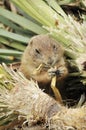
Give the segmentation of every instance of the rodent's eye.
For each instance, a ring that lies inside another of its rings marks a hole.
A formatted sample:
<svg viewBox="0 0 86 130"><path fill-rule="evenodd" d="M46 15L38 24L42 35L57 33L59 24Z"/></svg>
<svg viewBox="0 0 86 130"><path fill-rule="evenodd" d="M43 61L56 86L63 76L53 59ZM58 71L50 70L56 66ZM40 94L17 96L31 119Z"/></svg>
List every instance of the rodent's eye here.
<svg viewBox="0 0 86 130"><path fill-rule="evenodd" d="M55 53L57 50L57 49L56 45L53 45L53 49Z"/></svg>
<svg viewBox="0 0 86 130"><path fill-rule="evenodd" d="M40 54L40 50L36 49L35 48L35 52L38 54Z"/></svg>
<svg viewBox="0 0 86 130"><path fill-rule="evenodd" d="M35 54L36 58L41 58L41 51L39 49L35 49Z"/></svg>

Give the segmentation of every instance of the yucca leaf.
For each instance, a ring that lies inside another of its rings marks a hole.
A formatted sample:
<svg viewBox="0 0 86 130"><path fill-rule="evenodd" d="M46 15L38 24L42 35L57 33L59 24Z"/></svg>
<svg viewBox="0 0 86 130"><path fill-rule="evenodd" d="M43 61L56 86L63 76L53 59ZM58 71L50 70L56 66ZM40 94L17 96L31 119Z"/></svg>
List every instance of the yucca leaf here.
<svg viewBox="0 0 86 130"><path fill-rule="evenodd" d="M57 19L58 24L54 28L52 22L50 21L51 22L51 26L45 24L41 22L41 23L46 30L52 35L56 34L57 39L60 43L64 45L64 48L68 43L68 47L72 48L76 50L77 49L79 50L83 44L84 43L85 43L84 39L82 39L82 35L83 35L84 38L85 33L82 34L82 31L80 30L84 28L82 27L86 25L82 25L80 27L79 23L75 22L72 18L68 16L64 13L63 12L63 11L56 2L55 0L52 2L47 1L50 3L49 6L42 0L38 0L35 2L32 0L28 1L27 0L27 4L31 6L33 5L33 7L35 11L34 15L36 18L37 14L35 13L39 13L40 16L41 18L42 14L42 13L39 12L43 12L41 11L45 12L43 13L47 15L46 13L47 11L47 10L51 12L48 15L49 15L50 19L54 20L54 26ZM29 6L25 5L24 10L28 15L32 16L33 18L33 15L29 12L31 11L33 11L27 7ZM17 4L18 2L18 6L20 6L22 5L21 9L22 8L23 10L23 4L22 0L20 0L20 2L16 0L11 0ZM47 21L47 19L43 14L43 18ZM79 46L75 48L75 47L77 44L78 41ZM56 9L56 6L54 8L54 4L55 5L58 5ZM45 10L42 8L40 7L44 6ZM53 6L54 9L54 10L50 7L51 6ZM25 6L26 8L26 9L28 8L28 10L26 10L25 11ZM85 47L82 47L82 51L84 48ZM39 21L38 17L37 20ZM38 4L36 3L37 1L38 3ZM84 32L86 31L84 30L83 30ZM59 15L58 13L59 11ZM67 47L66 49L68 49Z"/></svg>
<svg viewBox="0 0 86 130"><path fill-rule="evenodd" d="M61 22L63 18L62 17L66 18L67 20L68 18L65 12L63 11L63 9L58 5L57 0L53 0L52 2L51 0L46 0L48 2L49 6L51 6L57 13L60 14L60 15L58 15L61 18ZM61 16L60 16L61 15Z"/></svg>
<svg viewBox="0 0 86 130"><path fill-rule="evenodd" d="M40 23L42 24L42 23L47 25L51 25L51 23L54 23L54 17L52 20L51 17L49 17L50 14L51 16L55 13L54 10L52 14L51 8L45 4L45 2L41 1L39 2L43 2L43 4L40 4L40 6L38 0L36 1L34 1L34 5L35 5L37 2L39 6L37 7L38 6L32 6L32 1L31 0L29 1L26 0L21 2L22 1L18 1L16 0L16 4L20 7L28 14L34 18ZM46 10L46 13L48 13L49 15L46 14L45 16L45 12L41 11L43 10L40 10L40 8L44 8L44 10ZM50 18L46 20L47 19L44 19L44 17L48 18L46 17ZM48 7L50 9L47 9ZM14 0L13 2L15 2ZM47 8L45 7L47 6ZM35 8L36 7L38 8Z"/></svg>
<svg viewBox="0 0 86 130"><path fill-rule="evenodd" d="M12 39L13 39L17 41L27 43L29 40L29 38L15 33L9 32L3 29L0 29L0 36L6 37Z"/></svg>
<svg viewBox="0 0 86 130"><path fill-rule="evenodd" d="M0 49L0 55L10 56L14 55L12 56L21 56L22 52L20 51L13 50L5 49Z"/></svg>
<svg viewBox="0 0 86 130"><path fill-rule="evenodd" d="M68 17L65 13L55 0L51 1L47 0L35 0L37 1L31 0L24 0L26 1L18 0L20 1L14 0L10 0L12 1L19 7L28 15L29 15L43 25L41 26L46 29L49 34L59 42L63 47L64 45L65 52L68 58L69 56L70 60L70 64L72 59L78 68L78 71L79 69L80 73L83 73L83 67L85 67L81 65L85 62L86 62L85 58L84 58L82 62L81 63L80 58L82 59L86 49L86 21L84 20L81 24L73 19L69 14ZM48 18L50 23L49 25L48 23ZM86 55L84 56L85 57L86 57ZM52 18L52 22L51 20ZM45 2L46 1L48 2Z"/></svg>
<svg viewBox="0 0 86 130"><path fill-rule="evenodd" d="M9 47L11 47L18 50L23 51L25 51L23 50L27 47L25 46L26 44L25 45L21 44L21 42L14 41L8 40L8 39L4 37L0 37L0 43L8 46Z"/></svg>
<svg viewBox="0 0 86 130"><path fill-rule="evenodd" d="M46 33L46 31L45 30L41 28L42 27L38 25L27 19L22 16L16 14L12 12L2 8L0 8L0 15L14 22L15 23L16 23L23 27L24 29L29 30L33 32L38 34L42 33Z"/></svg>
<svg viewBox="0 0 86 130"><path fill-rule="evenodd" d="M12 64L14 62L19 62L21 60L21 56L10 56L0 55L0 64L4 63L8 64Z"/></svg>
<svg viewBox="0 0 86 130"><path fill-rule="evenodd" d="M22 31L24 32L25 30L21 28L11 21L6 18L2 16L0 16L0 22L10 27L15 30Z"/></svg>
<svg viewBox="0 0 86 130"><path fill-rule="evenodd" d="M57 0L58 4L63 5L75 2L77 0Z"/></svg>

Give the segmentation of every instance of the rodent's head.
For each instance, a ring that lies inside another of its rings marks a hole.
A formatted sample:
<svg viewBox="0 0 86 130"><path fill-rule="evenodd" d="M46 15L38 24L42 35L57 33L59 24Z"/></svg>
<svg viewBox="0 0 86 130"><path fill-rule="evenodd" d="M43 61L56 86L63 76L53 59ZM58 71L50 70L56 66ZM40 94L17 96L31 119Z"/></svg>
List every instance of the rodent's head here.
<svg viewBox="0 0 86 130"><path fill-rule="evenodd" d="M29 44L26 49L27 56L26 54L26 56L27 60L31 60L35 63L33 64L37 66L36 67L41 64L44 64L45 67L49 67L53 66L52 67L59 61L60 61L60 60L63 55L63 50L62 46L48 35L39 35L34 37L33 37L29 43ZM32 59L29 59L30 58Z"/></svg>

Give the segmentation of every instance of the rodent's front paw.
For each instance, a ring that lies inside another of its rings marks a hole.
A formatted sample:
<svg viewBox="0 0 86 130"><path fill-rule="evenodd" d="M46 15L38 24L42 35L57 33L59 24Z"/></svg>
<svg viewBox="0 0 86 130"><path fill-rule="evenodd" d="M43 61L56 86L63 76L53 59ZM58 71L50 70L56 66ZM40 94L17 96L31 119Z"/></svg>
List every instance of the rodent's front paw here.
<svg viewBox="0 0 86 130"><path fill-rule="evenodd" d="M59 77L63 77L61 76L65 74L65 67L61 66L58 68L50 68L48 71L49 76L53 77L54 76Z"/></svg>
<svg viewBox="0 0 86 130"><path fill-rule="evenodd" d="M50 68L48 71L49 76L53 77L56 76L60 76L60 72L59 69L54 68Z"/></svg>
<svg viewBox="0 0 86 130"><path fill-rule="evenodd" d="M42 68L43 64L41 64L36 68L35 69L33 72L33 75L37 75L41 73Z"/></svg>
<svg viewBox="0 0 86 130"><path fill-rule="evenodd" d="M65 67L64 66L60 66L58 69L60 77L61 76L65 73Z"/></svg>

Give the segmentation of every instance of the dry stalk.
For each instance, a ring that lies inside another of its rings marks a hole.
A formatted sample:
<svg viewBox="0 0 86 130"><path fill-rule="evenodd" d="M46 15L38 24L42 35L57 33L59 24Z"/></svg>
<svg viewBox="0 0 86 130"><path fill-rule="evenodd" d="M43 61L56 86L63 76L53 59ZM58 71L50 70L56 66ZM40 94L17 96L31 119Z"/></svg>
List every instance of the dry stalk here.
<svg viewBox="0 0 86 130"><path fill-rule="evenodd" d="M79 108L68 108L61 105L51 97L44 93L38 86L35 82L31 80L27 80L20 72L18 73L15 72L7 68L6 69L13 79L13 81L11 81L14 86L14 88L10 91L6 89L1 89L0 87L0 102L2 102L6 105L10 112L17 113L18 113L18 117L17 119L21 121L22 118L23 120L24 121L20 124L21 126L21 128L16 130L71 130L86 130L86 105L83 106ZM13 130L11 129L13 128L9 127L10 130ZM15 122L11 122L14 124L16 123ZM2 130L5 130L1 127ZM15 126L17 125L13 125ZM9 129L5 129L7 130Z"/></svg>

